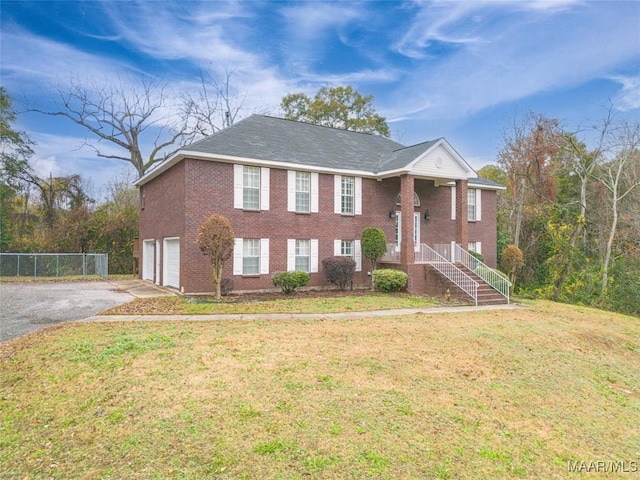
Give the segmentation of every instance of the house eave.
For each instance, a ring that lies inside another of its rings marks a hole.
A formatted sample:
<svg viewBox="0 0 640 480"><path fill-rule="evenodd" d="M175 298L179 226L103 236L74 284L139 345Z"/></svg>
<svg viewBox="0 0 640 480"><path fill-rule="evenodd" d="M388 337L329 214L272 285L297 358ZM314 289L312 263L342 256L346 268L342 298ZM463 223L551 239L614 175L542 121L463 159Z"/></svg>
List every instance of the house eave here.
<svg viewBox="0 0 640 480"><path fill-rule="evenodd" d="M377 178L376 174L370 171L349 169L340 169L293 163L234 156L214 154L185 150L180 150L171 157L161 164L155 169L149 172L135 182L135 186L142 186L181 161L187 159L214 161L225 163L238 164L275 168L287 170L308 171L312 172L356 176L367 178Z"/></svg>

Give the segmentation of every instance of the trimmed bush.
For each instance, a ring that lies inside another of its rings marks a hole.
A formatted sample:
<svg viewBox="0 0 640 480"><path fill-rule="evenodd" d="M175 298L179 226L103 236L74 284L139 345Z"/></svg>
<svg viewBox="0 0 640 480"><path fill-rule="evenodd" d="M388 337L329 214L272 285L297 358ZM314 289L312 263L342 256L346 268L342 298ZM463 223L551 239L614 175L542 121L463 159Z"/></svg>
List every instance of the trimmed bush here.
<svg viewBox="0 0 640 480"><path fill-rule="evenodd" d="M340 291L345 290L352 281L355 273L356 263L352 258L341 256L335 256L322 259L322 266L325 279L330 283L335 284Z"/></svg>
<svg viewBox="0 0 640 480"><path fill-rule="evenodd" d="M277 287L281 288L283 293L287 294L291 294L295 292L297 288L306 286L310 280L310 274L302 271L284 271L282 272L276 272L272 278L272 283Z"/></svg>
<svg viewBox="0 0 640 480"><path fill-rule="evenodd" d="M228 295L233 291L234 287L234 283L233 279L229 278L223 278L221 281L221 295L225 296Z"/></svg>
<svg viewBox="0 0 640 480"><path fill-rule="evenodd" d="M378 269L373 272L374 282L376 289L385 292L401 291L406 288L408 280L408 276L406 273L399 270L391 269Z"/></svg>

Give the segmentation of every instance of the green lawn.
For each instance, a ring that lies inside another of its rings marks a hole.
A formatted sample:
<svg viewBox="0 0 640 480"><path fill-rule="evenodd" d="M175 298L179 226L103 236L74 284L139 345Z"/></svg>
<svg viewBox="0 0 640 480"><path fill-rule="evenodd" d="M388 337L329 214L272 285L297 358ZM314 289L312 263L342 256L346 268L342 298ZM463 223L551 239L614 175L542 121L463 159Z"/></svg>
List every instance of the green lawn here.
<svg viewBox="0 0 640 480"><path fill-rule="evenodd" d="M569 463L623 461L629 470L640 455L640 318L547 302L532 302L525 308L464 313L434 313L397 317L320 321L277 321L69 323L0 345L0 478L179 479L511 479L516 478L549 479L638 478L638 473L607 473L569 472Z"/></svg>
<svg viewBox="0 0 640 480"><path fill-rule="evenodd" d="M232 297L225 297L220 301L207 301L186 297L169 297L143 298L136 299L131 302L113 308L101 313L114 315L159 314L183 314L187 315L220 314L310 313L328 313L417 308L426 308L438 306L438 300L404 293L389 294L365 291L360 291L355 295L333 296L338 292L325 292L327 296L311 297L306 297L302 294L295 294L281 298L253 301L245 299L246 296Z"/></svg>

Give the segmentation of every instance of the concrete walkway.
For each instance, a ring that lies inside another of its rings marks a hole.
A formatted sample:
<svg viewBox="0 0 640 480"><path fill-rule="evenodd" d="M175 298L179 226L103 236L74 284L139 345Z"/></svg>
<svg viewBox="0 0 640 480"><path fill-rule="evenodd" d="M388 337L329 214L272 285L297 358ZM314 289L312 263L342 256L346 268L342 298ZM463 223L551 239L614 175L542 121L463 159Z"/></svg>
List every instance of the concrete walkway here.
<svg viewBox="0 0 640 480"><path fill-rule="evenodd" d="M138 298L149 298L165 296L175 296L178 294L175 290L165 287L156 285L148 281L137 279L131 279L127 280L120 280L108 281L119 290L126 292Z"/></svg>

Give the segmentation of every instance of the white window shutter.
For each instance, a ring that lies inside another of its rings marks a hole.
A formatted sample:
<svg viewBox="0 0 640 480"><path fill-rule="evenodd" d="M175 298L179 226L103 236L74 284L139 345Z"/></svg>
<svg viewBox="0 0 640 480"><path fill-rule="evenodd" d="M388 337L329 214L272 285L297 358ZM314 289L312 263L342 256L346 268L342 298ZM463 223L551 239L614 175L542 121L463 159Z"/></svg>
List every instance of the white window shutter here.
<svg viewBox="0 0 640 480"><path fill-rule="evenodd" d="M339 214L341 213L341 200L342 196L341 185L341 175L334 175L334 213Z"/></svg>
<svg viewBox="0 0 640 480"><path fill-rule="evenodd" d="M269 274L269 238L261 238L260 241L260 274Z"/></svg>
<svg viewBox="0 0 640 480"><path fill-rule="evenodd" d="M295 271L295 253L296 239L287 239L287 271Z"/></svg>
<svg viewBox="0 0 640 480"><path fill-rule="evenodd" d="M361 245L361 241L359 240L354 240L354 259L356 263L356 271L358 272L362 271L362 262Z"/></svg>
<svg viewBox="0 0 640 480"><path fill-rule="evenodd" d="M319 246L318 239L310 239L310 273L318 273L318 268Z"/></svg>
<svg viewBox="0 0 640 480"><path fill-rule="evenodd" d="M454 186L452 187L451 188L451 220L456 220L456 187Z"/></svg>
<svg viewBox="0 0 640 480"><path fill-rule="evenodd" d="M319 173L311 173L310 178L311 176L311 202L310 209L311 213L319 213Z"/></svg>
<svg viewBox="0 0 640 480"><path fill-rule="evenodd" d="M263 167L260 169L261 175L261 180L260 185L261 189L260 196L260 209L269 211L270 204L270 172L269 168Z"/></svg>
<svg viewBox="0 0 640 480"><path fill-rule="evenodd" d="M355 177L355 183L354 181L355 191L355 204L354 215L362 215L362 177Z"/></svg>
<svg viewBox="0 0 640 480"><path fill-rule="evenodd" d="M478 254L482 254L481 249L481 242L477 241L479 242L476 242L476 251Z"/></svg>
<svg viewBox="0 0 640 480"><path fill-rule="evenodd" d="M481 203L482 191L481 189L477 189L475 190L476 196L476 221L481 221L481 214L482 208Z"/></svg>
<svg viewBox="0 0 640 480"><path fill-rule="evenodd" d="M296 204L295 200L296 198L295 194L296 178L296 172L291 170L287 171L287 211L291 212L295 212Z"/></svg>
<svg viewBox="0 0 640 480"><path fill-rule="evenodd" d="M234 170L234 208L241 209L243 208L243 165L233 164Z"/></svg>
<svg viewBox="0 0 640 480"><path fill-rule="evenodd" d="M234 241L233 264L233 275L242 275L243 271L243 238L235 238Z"/></svg>
<svg viewBox="0 0 640 480"><path fill-rule="evenodd" d="M340 256L341 254L341 240L334 240L334 256Z"/></svg>

